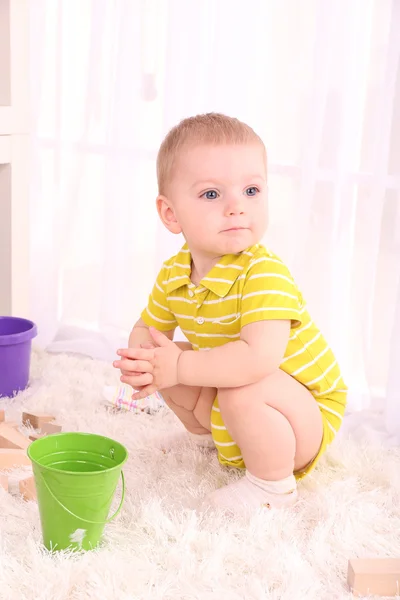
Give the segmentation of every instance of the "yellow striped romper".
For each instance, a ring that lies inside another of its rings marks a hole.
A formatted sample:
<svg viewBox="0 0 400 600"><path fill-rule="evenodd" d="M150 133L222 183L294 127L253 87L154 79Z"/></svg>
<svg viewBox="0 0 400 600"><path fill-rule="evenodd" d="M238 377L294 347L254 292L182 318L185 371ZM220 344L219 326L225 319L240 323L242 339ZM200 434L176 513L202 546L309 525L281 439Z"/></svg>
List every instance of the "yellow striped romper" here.
<svg viewBox="0 0 400 600"><path fill-rule="evenodd" d="M240 253L222 257L197 287L191 280L191 254L186 244L179 253L164 264L157 278L147 306L141 316L145 323L162 331L172 330L179 326L195 350L203 351L240 338L241 328L250 323L270 319L291 319L291 330L288 345L280 368L309 389L319 406L322 414L324 431L322 444L318 456L301 472L295 474L300 479L312 470L340 427L346 406L347 390L334 354L309 314L302 296L287 267L277 256L259 243ZM246 467L240 450L230 436L224 425L216 398L214 402L211 417L212 433L221 464L242 468Z"/></svg>

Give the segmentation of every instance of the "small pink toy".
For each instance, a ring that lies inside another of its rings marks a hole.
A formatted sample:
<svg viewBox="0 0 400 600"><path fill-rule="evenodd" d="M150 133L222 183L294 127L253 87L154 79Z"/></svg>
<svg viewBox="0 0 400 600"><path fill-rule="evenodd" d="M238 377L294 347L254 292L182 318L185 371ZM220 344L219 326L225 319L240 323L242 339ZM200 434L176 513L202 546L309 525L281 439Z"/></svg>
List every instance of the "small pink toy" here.
<svg viewBox="0 0 400 600"><path fill-rule="evenodd" d="M161 394L157 392L143 399L137 400L132 400L133 389L129 386L106 386L103 392L108 405L112 406L115 408L140 413L140 412L153 413L159 410L165 404Z"/></svg>

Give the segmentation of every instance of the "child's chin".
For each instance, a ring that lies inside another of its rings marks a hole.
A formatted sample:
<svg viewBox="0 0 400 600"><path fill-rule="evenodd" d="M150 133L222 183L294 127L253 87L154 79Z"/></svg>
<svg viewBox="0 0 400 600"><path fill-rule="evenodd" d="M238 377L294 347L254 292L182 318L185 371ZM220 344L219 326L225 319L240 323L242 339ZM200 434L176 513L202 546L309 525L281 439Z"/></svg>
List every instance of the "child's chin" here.
<svg viewBox="0 0 400 600"><path fill-rule="evenodd" d="M237 254L247 249L248 247L253 245L253 241L249 239L238 240L233 239L228 241L224 244L224 248L220 254Z"/></svg>

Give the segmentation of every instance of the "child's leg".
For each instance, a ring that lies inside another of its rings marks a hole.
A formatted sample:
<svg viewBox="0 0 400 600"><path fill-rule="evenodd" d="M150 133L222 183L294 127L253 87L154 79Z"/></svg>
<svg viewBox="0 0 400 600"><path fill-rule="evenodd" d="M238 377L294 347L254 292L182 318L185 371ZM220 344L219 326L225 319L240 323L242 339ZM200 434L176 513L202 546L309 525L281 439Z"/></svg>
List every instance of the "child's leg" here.
<svg viewBox="0 0 400 600"><path fill-rule="evenodd" d="M252 474L263 479L279 480L305 467L316 455L321 445L323 429L321 412L315 399L306 388L289 375L280 370L257 383L239 388L228 388L219 390L218 397L221 415L230 434L240 448L247 468Z"/></svg>
<svg viewBox="0 0 400 600"><path fill-rule="evenodd" d="M239 388L220 389L218 393L219 406L222 418L230 435L240 448L247 470L247 477L213 493L210 498L212 503L229 508L238 507L238 503L246 506L279 505L292 502L288 495L296 488L293 472L303 469L317 454L322 442L323 428L321 412L314 398L306 388L284 372L280 370L257 383Z"/></svg>
<svg viewBox="0 0 400 600"><path fill-rule="evenodd" d="M211 428L210 418L212 406L217 392L215 388L211 388L191 387L182 385L178 385L171 388L166 389L161 392L166 403L176 415L190 433L199 435L206 434L210 434Z"/></svg>
<svg viewBox="0 0 400 600"><path fill-rule="evenodd" d="M181 385L179 385L161 391L164 399L169 408L172 410L191 434L209 436L211 429L210 417L211 413L212 405L217 393L215 388L190 387ZM175 342L178 347L183 350L192 350L192 345L188 342Z"/></svg>

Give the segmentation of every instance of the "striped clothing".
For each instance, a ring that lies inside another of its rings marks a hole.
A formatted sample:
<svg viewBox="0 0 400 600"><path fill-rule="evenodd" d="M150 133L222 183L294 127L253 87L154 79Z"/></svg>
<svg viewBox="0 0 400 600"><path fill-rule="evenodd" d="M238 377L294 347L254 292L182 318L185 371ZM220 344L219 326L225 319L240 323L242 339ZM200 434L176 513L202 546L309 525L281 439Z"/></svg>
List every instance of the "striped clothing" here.
<svg viewBox="0 0 400 600"><path fill-rule="evenodd" d="M334 354L309 314L302 296L287 267L276 255L261 245L257 244L238 254L223 256L197 286L191 282L191 255L186 244L179 253L164 264L157 278L147 307L141 315L144 322L162 331L172 330L179 326L195 350L206 350L239 339L241 328L248 324L264 320L291 319L290 337L280 368L309 389L327 418L327 424L333 435L339 430L346 403L347 390ZM212 413L213 436L221 455L219 460L235 466L240 457L231 455L235 450L221 418L216 398Z"/></svg>

